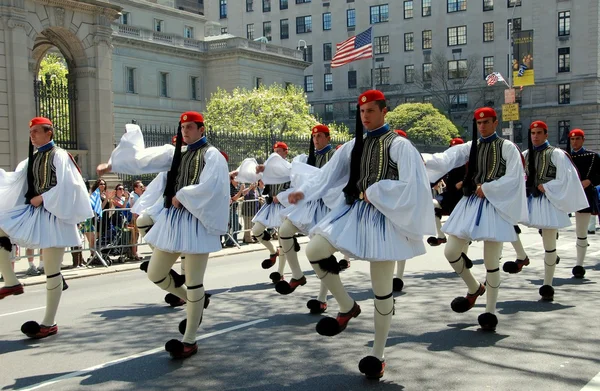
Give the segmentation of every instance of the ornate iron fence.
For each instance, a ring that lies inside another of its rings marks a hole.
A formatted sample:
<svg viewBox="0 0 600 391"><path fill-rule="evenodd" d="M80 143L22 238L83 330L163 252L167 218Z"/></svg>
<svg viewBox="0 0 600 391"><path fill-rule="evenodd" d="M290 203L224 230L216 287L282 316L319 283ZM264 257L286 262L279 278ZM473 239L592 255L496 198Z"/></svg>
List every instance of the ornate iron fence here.
<svg viewBox="0 0 600 391"><path fill-rule="evenodd" d="M34 92L36 111L36 115L48 118L54 123L54 140L57 145L65 149L78 149L77 134L76 105L77 95L75 86L70 83L66 85L49 81L43 82L39 80L34 80Z"/></svg>

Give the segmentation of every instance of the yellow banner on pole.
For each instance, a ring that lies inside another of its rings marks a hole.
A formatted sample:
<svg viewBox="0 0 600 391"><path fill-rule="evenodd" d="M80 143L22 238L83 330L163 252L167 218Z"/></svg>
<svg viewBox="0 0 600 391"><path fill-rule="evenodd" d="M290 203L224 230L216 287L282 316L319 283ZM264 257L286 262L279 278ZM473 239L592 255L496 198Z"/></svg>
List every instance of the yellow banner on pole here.
<svg viewBox="0 0 600 391"><path fill-rule="evenodd" d="M534 85L533 36L533 30L527 30L525 31L517 31L513 33L513 60L512 64L513 78L513 86L525 86Z"/></svg>
<svg viewBox="0 0 600 391"><path fill-rule="evenodd" d="M520 117L519 116L519 106L516 102L515 104L503 104L502 107L502 117L503 121L507 122L510 121L518 121Z"/></svg>

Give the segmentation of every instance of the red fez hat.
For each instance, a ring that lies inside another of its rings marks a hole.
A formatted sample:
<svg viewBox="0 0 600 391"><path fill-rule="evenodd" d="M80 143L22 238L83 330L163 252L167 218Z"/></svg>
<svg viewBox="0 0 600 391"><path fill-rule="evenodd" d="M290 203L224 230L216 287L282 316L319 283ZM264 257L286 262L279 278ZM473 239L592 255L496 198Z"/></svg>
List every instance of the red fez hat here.
<svg viewBox="0 0 600 391"><path fill-rule="evenodd" d="M570 131L568 137L585 137L585 134L583 130L579 129L574 129Z"/></svg>
<svg viewBox="0 0 600 391"><path fill-rule="evenodd" d="M460 138L453 138L450 142L450 146L456 146L454 145L464 144L464 141Z"/></svg>
<svg viewBox="0 0 600 391"><path fill-rule="evenodd" d="M220 152L227 162L229 161L228 156L224 151L220 151Z"/></svg>
<svg viewBox="0 0 600 391"><path fill-rule="evenodd" d="M30 129L32 126L39 125L48 125L53 126L52 122L47 118L43 117L35 117L30 121L29 125Z"/></svg>
<svg viewBox="0 0 600 391"><path fill-rule="evenodd" d="M395 129L395 133L396 133L400 136L405 138L409 138L408 137L405 131L404 131L400 129L396 130Z"/></svg>
<svg viewBox="0 0 600 391"><path fill-rule="evenodd" d="M369 102L383 100L384 102L386 98L382 92L378 90L368 90L359 96L358 101L359 106Z"/></svg>
<svg viewBox="0 0 600 391"><path fill-rule="evenodd" d="M325 125L321 124L318 124L314 126L311 131L312 134L321 133L330 133L330 132L329 128Z"/></svg>
<svg viewBox="0 0 600 391"><path fill-rule="evenodd" d="M541 128L547 131L548 129L547 124L542 121L535 121L531 123L529 129L540 128Z"/></svg>
<svg viewBox="0 0 600 391"><path fill-rule="evenodd" d="M279 141L274 144L273 149L281 148L287 150L288 150L288 145L283 142Z"/></svg>
<svg viewBox="0 0 600 391"><path fill-rule="evenodd" d="M202 114L201 114L197 112L189 111L190 112L185 112L181 114L180 121L181 123L190 122L198 122L202 123L204 122Z"/></svg>
<svg viewBox="0 0 600 391"><path fill-rule="evenodd" d="M488 107L484 107L477 109L474 114L474 118L475 120L489 117L497 117L496 111L492 108Z"/></svg>

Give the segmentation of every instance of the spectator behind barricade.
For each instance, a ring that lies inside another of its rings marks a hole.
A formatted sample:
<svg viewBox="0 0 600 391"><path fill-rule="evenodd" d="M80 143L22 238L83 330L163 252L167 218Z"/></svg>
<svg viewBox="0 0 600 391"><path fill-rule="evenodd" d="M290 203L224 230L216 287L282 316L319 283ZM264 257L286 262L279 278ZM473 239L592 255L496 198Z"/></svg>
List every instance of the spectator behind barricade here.
<svg viewBox="0 0 600 391"><path fill-rule="evenodd" d="M241 185L237 182L235 177L235 173L230 173L230 205L229 212L228 235L226 236L224 246L227 247L233 247L237 242L237 232L241 229L239 220L238 207L238 200L242 195L245 188L243 184Z"/></svg>
<svg viewBox="0 0 600 391"><path fill-rule="evenodd" d="M243 193L244 197L244 201L241 208L241 214L243 218L243 227L244 233L243 242L247 244L256 242L251 236L252 220L255 215L260 208L258 187L257 183L252 183Z"/></svg>
<svg viewBox="0 0 600 391"><path fill-rule="evenodd" d="M113 209L122 209L126 208L127 203L129 199L129 194L125 192L124 186L120 183L115 186L114 194L111 199L113 207ZM115 228L122 228L126 221L125 215L120 211L114 211L110 221Z"/></svg>
<svg viewBox="0 0 600 391"><path fill-rule="evenodd" d="M90 258L93 258L96 245L96 233L98 225L98 221L103 213L103 203L109 204L109 202L102 199L101 192L101 188L107 186L102 186L102 180L97 180L93 187L89 189L89 182L85 182L90 194L89 196L91 207L94 212L94 216L79 224L80 231L88 241L90 253ZM81 251L77 252L72 252L73 263L73 267L83 267L84 265L83 257ZM73 246L72 250L82 249L80 247L76 248Z"/></svg>
<svg viewBox="0 0 600 391"><path fill-rule="evenodd" d="M131 224L133 228L132 243L133 244L132 251L132 256L134 260L139 261L140 259L137 252L137 245L139 237L139 231L136 223L138 215L136 214L132 214L132 219ZM145 191L145 187L141 180L136 180L133 185L133 192L129 200L129 207L132 208L137 200L138 200Z"/></svg>
<svg viewBox="0 0 600 391"><path fill-rule="evenodd" d="M96 225L96 231L100 235L107 230L106 224L107 226L111 212L107 211L111 208L111 201L109 195L107 192L106 180L99 178L91 188L92 195L98 188L100 193L101 206L102 212Z"/></svg>

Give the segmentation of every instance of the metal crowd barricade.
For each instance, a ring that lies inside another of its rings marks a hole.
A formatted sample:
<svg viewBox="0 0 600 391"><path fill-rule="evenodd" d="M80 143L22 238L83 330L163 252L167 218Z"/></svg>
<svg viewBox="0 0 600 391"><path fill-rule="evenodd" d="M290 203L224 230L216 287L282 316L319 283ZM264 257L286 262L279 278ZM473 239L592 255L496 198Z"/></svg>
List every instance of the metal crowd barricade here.
<svg viewBox="0 0 600 391"><path fill-rule="evenodd" d="M264 203L264 198L246 199L241 197L239 200L231 204L229 213L230 217L228 226L229 230L227 235L234 243L240 249L239 241L240 242L238 235L241 234L245 235L250 233L253 225L252 220ZM235 224L236 218L238 223L237 228Z"/></svg>

